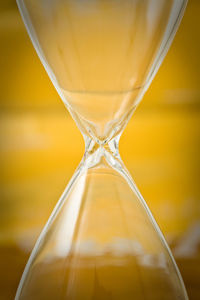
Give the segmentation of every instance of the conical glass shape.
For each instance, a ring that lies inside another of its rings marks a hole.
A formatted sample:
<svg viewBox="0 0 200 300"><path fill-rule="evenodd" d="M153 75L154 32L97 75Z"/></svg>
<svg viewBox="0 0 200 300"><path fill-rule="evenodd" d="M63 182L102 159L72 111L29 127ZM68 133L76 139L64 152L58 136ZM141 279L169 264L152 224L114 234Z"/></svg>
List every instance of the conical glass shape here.
<svg viewBox="0 0 200 300"><path fill-rule="evenodd" d="M27 299L89 300L106 299L123 300L136 299L170 299L187 299L187 295L178 269L166 243L157 225L119 156L118 147L119 138L130 117L150 84L168 49L182 17L186 4L184 0L17 0L24 21L37 52L60 96L72 115L84 136L86 149L84 157L46 225L33 251L25 270L16 295L16 300Z"/></svg>

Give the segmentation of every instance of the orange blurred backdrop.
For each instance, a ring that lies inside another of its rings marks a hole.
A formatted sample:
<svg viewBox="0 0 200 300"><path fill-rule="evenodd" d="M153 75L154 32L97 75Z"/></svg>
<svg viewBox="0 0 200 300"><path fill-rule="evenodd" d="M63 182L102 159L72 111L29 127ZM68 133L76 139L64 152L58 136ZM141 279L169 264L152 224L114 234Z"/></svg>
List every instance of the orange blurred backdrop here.
<svg viewBox="0 0 200 300"><path fill-rule="evenodd" d="M84 152L84 144L80 133L55 91L40 62L29 39L22 22L14 0L0 0L0 162L1 166L0 181L0 300L13 299L24 267L31 250L50 213L78 164ZM127 127L120 141L120 149L121 155L168 241L181 271L190 299L200 299L200 190L199 186L200 174L200 54L200 0L190 0L180 28L169 52L153 83Z"/></svg>

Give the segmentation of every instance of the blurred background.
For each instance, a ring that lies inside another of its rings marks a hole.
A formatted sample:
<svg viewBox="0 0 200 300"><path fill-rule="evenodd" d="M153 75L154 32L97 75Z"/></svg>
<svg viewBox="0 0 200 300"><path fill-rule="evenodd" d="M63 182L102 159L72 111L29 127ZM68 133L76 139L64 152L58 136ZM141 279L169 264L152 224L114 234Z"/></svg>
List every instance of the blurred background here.
<svg viewBox="0 0 200 300"><path fill-rule="evenodd" d="M84 145L82 137L51 84L37 56L25 30L14 0L0 0L0 164L1 168L0 177L0 300L13 299L23 270L31 250L42 228L84 153ZM190 0L183 21L172 46L150 89L128 125L120 141L120 151L123 159L167 239L170 245L183 277L190 299L200 299L200 190L199 186L200 174L200 22L200 0Z"/></svg>

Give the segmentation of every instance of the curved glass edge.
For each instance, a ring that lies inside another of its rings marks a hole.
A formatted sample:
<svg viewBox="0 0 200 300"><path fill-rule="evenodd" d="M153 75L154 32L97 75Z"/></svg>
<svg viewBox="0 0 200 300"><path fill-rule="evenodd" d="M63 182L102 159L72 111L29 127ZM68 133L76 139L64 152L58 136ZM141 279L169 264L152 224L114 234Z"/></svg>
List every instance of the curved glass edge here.
<svg viewBox="0 0 200 300"><path fill-rule="evenodd" d="M154 63L153 64L145 85L145 89L144 93L146 92L151 84L157 73L163 62L163 61L167 54L173 42L175 36L179 28L179 26L184 15L185 10L187 6L188 0L175 0L174 5L174 9L175 9L180 12L177 16L175 23L174 22L172 27L172 22L169 21L169 25L167 26L165 35L168 39L164 39L160 47L160 49L158 53ZM137 104L142 100L140 98ZM171 16L171 20L172 18L174 16Z"/></svg>

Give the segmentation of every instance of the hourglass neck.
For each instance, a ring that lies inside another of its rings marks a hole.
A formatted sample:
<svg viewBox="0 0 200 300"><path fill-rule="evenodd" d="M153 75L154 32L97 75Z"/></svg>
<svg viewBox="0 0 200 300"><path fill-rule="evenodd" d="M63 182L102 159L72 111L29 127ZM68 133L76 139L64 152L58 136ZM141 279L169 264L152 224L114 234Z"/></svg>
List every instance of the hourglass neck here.
<svg viewBox="0 0 200 300"><path fill-rule="evenodd" d="M120 136L122 134L119 134L112 139L107 142L105 140L103 143L99 143L95 140L91 138L86 135L84 135L85 145L85 152L83 162L86 167L89 168L105 165L110 166L114 168L118 168L122 166L122 161L119 154L119 150L118 148Z"/></svg>

